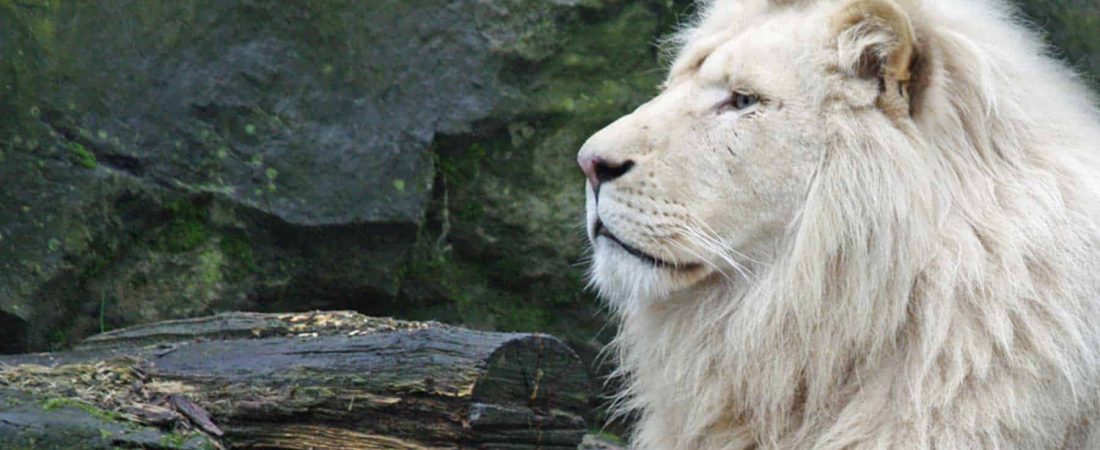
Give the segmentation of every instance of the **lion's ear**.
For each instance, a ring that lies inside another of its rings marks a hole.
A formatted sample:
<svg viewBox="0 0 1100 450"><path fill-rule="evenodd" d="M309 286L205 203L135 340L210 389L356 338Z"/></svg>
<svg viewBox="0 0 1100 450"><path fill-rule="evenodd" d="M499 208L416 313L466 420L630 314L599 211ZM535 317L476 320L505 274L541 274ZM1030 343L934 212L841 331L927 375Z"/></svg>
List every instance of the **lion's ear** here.
<svg viewBox="0 0 1100 450"><path fill-rule="evenodd" d="M878 100L879 106L889 113L908 115L910 107L910 85L915 57L916 37L910 17L894 0L852 0L834 17L832 24L836 33L841 70L858 77L879 80L882 91Z"/></svg>

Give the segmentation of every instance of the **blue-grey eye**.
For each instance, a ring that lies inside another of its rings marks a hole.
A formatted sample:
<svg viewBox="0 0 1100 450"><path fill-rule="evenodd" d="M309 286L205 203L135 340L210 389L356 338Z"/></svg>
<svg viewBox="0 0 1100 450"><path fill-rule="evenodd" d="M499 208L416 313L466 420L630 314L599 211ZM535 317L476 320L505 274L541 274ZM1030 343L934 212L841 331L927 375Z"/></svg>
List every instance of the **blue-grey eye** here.
<svg viewBox="0 0 1100 450"><path fill-rule="evenodd" d="M734 92L730 102L731 107L736 110L744 110L759 103L760 99L759 95Z"/></svg>

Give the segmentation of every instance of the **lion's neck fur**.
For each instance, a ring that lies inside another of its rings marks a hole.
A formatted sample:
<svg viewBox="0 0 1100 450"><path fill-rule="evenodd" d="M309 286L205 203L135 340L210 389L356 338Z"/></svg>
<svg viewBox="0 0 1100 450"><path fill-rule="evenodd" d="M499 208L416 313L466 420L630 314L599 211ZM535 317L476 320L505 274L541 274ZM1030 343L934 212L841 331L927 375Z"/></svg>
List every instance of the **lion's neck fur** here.
<svg viewBox="0 0 1100 450"><path fill-rule="evenodd" d="M1012 22L996 3L927 1L925 10L935 50L931 80L913 123L871 131L836 122L832 138L845 153L829 155L810 190L805 208L776 247L774 260L756 267L752 279L719 279L655 303L612 305L621 319L617 345L622 373L628 381L623 406L642 413L637 440L642 448L738 448L753 441L767 448L848 448L878 427L897 424L898 441L939 448L1038 448L1064 438L1074 419L1095 406L1097 373L1080 368L1100 366L1096 299L1100 280L1100 164L1097 160L1100 126L1086 91Z"/></svg>

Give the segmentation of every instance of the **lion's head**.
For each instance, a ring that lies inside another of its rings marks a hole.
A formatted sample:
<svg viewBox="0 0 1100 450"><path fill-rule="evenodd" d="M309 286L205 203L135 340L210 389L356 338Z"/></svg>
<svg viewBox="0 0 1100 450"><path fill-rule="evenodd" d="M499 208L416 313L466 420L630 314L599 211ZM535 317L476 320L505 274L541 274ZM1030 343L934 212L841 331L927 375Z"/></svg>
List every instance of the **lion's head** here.
<svg viewBox="0 0 1100 450"><path fill-rule="evenodd" d="M595 281L610 297L659 298L682 289L722 277L747 275L754 264L772 258L779 240L790 231L804 205L813 180L829 153L858 151L840 146L860 144L837 136L855 130L884 134L883 139L899 139L899 121L908 120L915 65L914 34L908 16L889 1L857 1L840 8L832 1L810 8L774 8L763 0L719 3L715 8L737 9L720 16L737 19L735 23L705 24L688 38L660 95L590 138L577 157L588 178L588 230L594 246Z"/></svg>
<svg viewBox="0 0 1100 450"><path fill-rule="evenodd" d="M641 412L640 448L740 448L736 442L772 448L863 448L864 440L879 439L877 448L1059 448L1067 426L1079 418L1091 396L1100 376L1100 306L1095 299L1100 280L1093 268L1100 264L1100 121L1088 91L1062 66L1046 57L1041 42L1019 24L1000 0L714 0L706 4L697 23L680 35L680 50L661 94L592 137L577 157L587 177L587 228L594 251L593 281L621 320L616 344L626 385L624 407ZM939 418L959 416L968 420L948 423Z"/></svg>

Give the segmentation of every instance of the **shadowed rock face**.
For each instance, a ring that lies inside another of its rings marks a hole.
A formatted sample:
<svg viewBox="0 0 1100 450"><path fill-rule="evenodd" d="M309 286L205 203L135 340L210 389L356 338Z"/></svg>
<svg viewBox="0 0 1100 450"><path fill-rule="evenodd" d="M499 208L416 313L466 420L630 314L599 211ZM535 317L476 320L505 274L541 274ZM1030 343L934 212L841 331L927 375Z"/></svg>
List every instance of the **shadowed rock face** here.
<svg viewBox="0 0 1100 450"><path fill-rule="evenodd" d="M4 43L3 118L5 187L0 193L0 231L7 239L0 243L0 295L10 299L2 309L23 318L56 319L50 314L61 309L94 314L84 303L138 303L125 322L200 313L211 308L240 305L257 288L226 282L227 270L245 274L255 262L251 229L261 229L268 235L273 260L286 254L299 266L284 269L279 282L294 282L312 271L347 265L359 270L350 288L393 293L393 277L406 252L394 243L410 245L424 216L434 175L429 147L435 133L484 117L498 95L488 42L469 26L476 14L474 2L344 2L315 7L244 2L133 2L106 5L63 2L0 2ZM298 235L319 237L303 249ZM441 83L448 88L433 95L421 95ZM404 56L435 53L432 60ZM352 247L365 255L346 255ZM453 68L440 76L438 67Z"/></svg>
<svg viewBox="0 0 1100 450"><path fill-rule="evenodd" d="M101 329L230 309L287 310L350 308L375 314L442 319L482 328L554 331L592 350L601 324L594 299L583 291L582 179L572 160L584 138L653 95L661 74L655 43L689 9L690 1L542 0L391 0L272 3L243 0L73 2L0 0L0 313L6 351L54 348ZM1081 69L1099 71L1098 7L1087 0L1034 1L1023 5Z"/></svg>
<svg viewBox="0 0 1100 450"><path fill-rule="evenodd" d="M4 334L3 339L0 339L0 353L13 353L22 350L25 346L23 339L26 328L26 322L20 318L14 315L0 312L0 330L4 330Z"/></svg>
<svg viewBox="0 0 1100 450"><path fill-rule="evenodd" d="M0 233L0 310L30 325L6 333L21 335L19 348L41 349L65 344L99 329L228 309L299 309L343 307L416 317L436 316L489 328L530 329L554 327L552 306L596 322L577 267L583 240L574 223L583 202L571 158L583 138L652 94L659 77L654 41L679 7L660 0L627 5L612 1L472 0L390 0L272 4L251 1L115 2L108 4L49 1L19 2L0 0Z"/></svg>
<svg viewBox="0 0 1100 450"><path fill-rule="evenodd" d="M22 111L42 133L52 133L85 149L76 162L176 190L209 194L292 225L315 226L372 223L418 224L423 216L431 187L432 165L428 147L438 131L454 131L486 115L499 94L488 41L476 27L476 2L427 1L336 2L322 6L263 4L259 2L165 2L157 8L146 2L115 2L109 5L84 5L68 2L37 8L14 6L16 20L38 16L47 30L14 31L26 54L12 59L28 66L14 93L38 112Z"/></svg>

